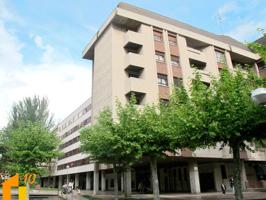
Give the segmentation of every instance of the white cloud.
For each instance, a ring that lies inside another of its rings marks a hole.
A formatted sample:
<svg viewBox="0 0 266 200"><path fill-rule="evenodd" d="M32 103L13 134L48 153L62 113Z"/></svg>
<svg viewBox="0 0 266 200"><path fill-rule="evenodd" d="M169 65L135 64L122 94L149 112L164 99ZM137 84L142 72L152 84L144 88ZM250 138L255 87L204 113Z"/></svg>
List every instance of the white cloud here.
<svg viewBox="0 0 266 200"><path fill-rule="evenodd" d="M23 44L15 37L9 33L4 24L0 19L0 63L1 61L0 67L6 67L15 68L19 67L22 63L22 56L20 52L20 51L23 46Z"/></svg>
<svg viewBox="0 0 266 200"><path fill-rule="evenodd" d="M264 21L256 21L258 22L250 21L246 21L248 22L243 22L243 23L237 26L232 30L227 33L226 34L242 42L249 42L254 40L261 36L261 34L256 30L259 28L266 28L266 22Z"/></svg>
<svg viewBox="0 0 266 200"><path fill-rule="evenodd" d="M35 43L37 47L44 51L42 56L41 61L45 63L49 63L53 61L54 59L54 49L51 45L47 44L44 44L43 39L41 36L37 35L35 36L33 36L34 42Z"/></svg>
<svg viewBox="0 0 266 200"><path fill-rule="evenodd" d="M5 1L6 0L0 0L0 19L4 20L8 20L13 18L14 17L11 13L7 8Z"/></svg>
<svg viewBox="0 0 266 200"><path fill-rule="evenodd" d="M225 17L225 15L236 10L237 10L238 6L237 6L236 2L232 1L229 2L224 4L218 9L218 15L221 17Z"/></svg>
<svg viewBox="0 0 266 200"><path fill-rule="evenodd" d="M51 45L43 43L43 37L36 35L33 38L37 47L43 50L41 60L38 64L34 65L25 64L23 61L23 44L16 36L7 29L4 22L7 17L5 13L5 17L0 18L0 99L0 128L6 125L8 118L8 114L13 103L18 101L27 96L39 95L48 97L50 104L50 111L55 114L55 118L57 121L61 120L65 117L88 98L91 96L91 69L89 65L78 64L73 61L66 59L61 62L57 61L53 58L53 54L56 54L55 50ZM0 0L0 14L3 9L1 6L4 1ZM3 12L9 13L7 10Z"/></svg>

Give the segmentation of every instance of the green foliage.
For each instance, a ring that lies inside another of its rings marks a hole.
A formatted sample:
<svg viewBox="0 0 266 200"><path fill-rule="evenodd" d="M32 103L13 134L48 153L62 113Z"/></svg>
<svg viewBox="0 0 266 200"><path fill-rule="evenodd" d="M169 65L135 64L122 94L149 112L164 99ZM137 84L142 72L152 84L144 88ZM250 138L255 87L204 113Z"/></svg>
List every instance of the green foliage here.
<svg viewBox="0 0 266 200"><path fill-rule="evenodd" d="M45 167L47 167L47 163L51 162L52 159L58 156L58 152L57 149L59 141L55 133L51 132L45 127L39 123L27 121L19 123L16 128L9 130L9 140L5 141L5 145L9 150L4 154L9 158L7 167L8 171L12 174L18 173L22 174L29 173L33 173L41 175L45 172Z"/></svg>
<svg viewBox="0 0 266 200"><path fill-rule="evenodd" d="M175 150L171 144L172 138L173 135L169 132L169 124L166 117L167 115L166 109L167 105L163 105L158 106L152 105L151 106L147 105L141 110L139 112L139 125L140 123L138 134L139 140L138 140L142 150L144 156L151 157L156 157L165 156L165 152L168 151L174 152Z"/></svg>
<svg viewBox="0 0 266 200"><path fill-rule="evenodd" d="M265 63L266 61L266 45L261 44L256 42L250 42L252 43L248 43L248 47L254 51L255 52L259 54L264 61ZM264 38L266 39L266 34L264 30L265 29L258 29L258 31L262 33Z"/></svg>
<svg viewBox="0 0 266 200"><path fill-rule="evenodd" d="M187 148L194 149L198 147L206 147L214 145L215 142L213 140L214 136L213 129L216 123L211 120L211 114L209 105L208 98L210 91L206 85L200 81L200 77L197 73L196 76L192 83L189 93L183 87L179 88L176 88L171 96L169 105L168 106L167 117L170 124L168 126L172 129L168 131L176 138L173 141L176 149Z"/></svg>
<svg viewBox="0 0 266 200"><path fill-rule="evenodd" d="M259 135L252 131L255 130L259 120L266 121L266 111L264 107L256 104L252 101L251 96L251 91L259 87L264 87L264 81L251 72L246 75L240 71L238 71L234 74L226 70L221 73L221 79L213 81L213 92L211 93L210 104L213 109L212 116L212 120L216 122L216 139L225 143L229 144L234 143L238 141L242 148L246 147L245 141L249 142L255 139L259 140L266 136L262 134Z"/></svg>
<svg viewBox="0 0 266 200"><path fill-rule="evenodd" d="M252 72L244 72L240 70L233 73L225 69L221 71L220 79L212 79L211 86L207 87L201 81L201 77L197 74L193 81L189 91L187 92L182 88L175 91L171 98L169 106L169 120L173 129L171 131L175 133L177 142L176 147L196 148L214 146L218 143L222 143L222 147L228 144L233 151L233 157L235 165L235 196L237 200L242 199L241 184L241 176L240 149L246 149L250 150L249 142L260 141L266 138L266 110L264 106L255 104L251 98L251 91L259 87L265 87L265 80L258 77Z"/></svg>
<svg viewBox="0 0 266 200"><path fill-rule="evenodd" d="M176 146L184 146L188 148L192 148L214 146L218 142L222 142L226 144L230 144L233 142L240 141L242 149L246 147L245 141L261 140L266 134L257 134L253 132L257 126L259 120L266 121L266 112L263 106L256 105L251 98L251 91L258 87L262 87L265 85L265 81L257 77L254 73L250 72L248 74L244 73L239 70L235 73L232 73L227 70L222 70L220 79L213 79L210 88L200 81L200 77L197 73L195 78L192 82L189 92L186 92L184 88L176 89L171 98L169 106L169 120L171 123L172 131L175 131L176 139L178 142L183 141L181 145L177 144Z"/></svg>
<svg viewBox="0 0 266 200"><path fill-rule="evenodd" d="M35 96L33 97L27 97L17 103L13 105L11 112L9 121L8 128L14 128L18 126L21 121L25 122L29 121L34 123L37 122L44 126L44 127L51 128L54 126L53 118L50 113L48 109L48 99L46 98L40 98L39 96Z"/></svg>
<svg viewBox="0 0 266 200"><path fill-rule="evenodd" d="M92 126L81 131L81 150L89 154L91 159L98 162L103 163L108 163L117 165L124 169L125 167L129 166L135 162L141 157L141 153L140 149L138 145L131 136L134 135L127 134L129 129L133 129L134 123L133 121L129 122L127 117L134 112L134 106L131 104L127 104L124 108L119 106L118 116L120 123L114 121L110 110L106 109L100 113L97 122Z"/></svg>

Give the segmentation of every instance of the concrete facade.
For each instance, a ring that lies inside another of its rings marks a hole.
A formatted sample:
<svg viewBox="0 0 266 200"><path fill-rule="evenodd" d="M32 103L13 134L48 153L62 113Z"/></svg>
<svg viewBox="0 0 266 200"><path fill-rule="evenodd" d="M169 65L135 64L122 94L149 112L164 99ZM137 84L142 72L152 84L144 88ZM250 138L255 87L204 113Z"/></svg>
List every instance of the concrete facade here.
<svg viewBox="0 0 266 200"><path fill-rule="evenodd" d="M213 34L146 10L121 2L114 10L111 15L83 51L83 58L92 60L93 66L93 75L91 109L86 116L90 116L93 124L102 108L108 107L114 110L117 98L122 104L128 101L130 94L135 93L139 106L162 101L168 101L173 86L183 84L186 89L194 77L194 71L200 72L203 83L210 84L210 76L219 77L219 70L224 67L228 67L233 73L237 65L249 64L258 72L257 61L260 57L250 51L247 47L230 37ZM229 178L233 175L232 154L227 146L219 151L220 144L216 148L208 149L198 149L193 152L187 149L180 150L179 156L172 156L167 160L163 160L158 163L159 179L160 192L187 192L196 193L212 191L220 191L221 182L224 182L230 191ZM103 191L113 190L114 182L111 166L95 164L89 162L83 165L66 169L66 163L70 163L78 158L87 158L87 155L78 154L73 157L58 160L56 169L52 174L59 177L59 186L64 182L66 174L71 174L69 178L74 180L79 187L89 190L93 190L94 194ZM242 164L242 174L245 188L252 188L265 187L266 172L264 172L266 161L266 149L260 149L254 153L250 152L241 152ZM139 183L143 184L147 192L151 192L150 170L147 162L134 167L125 173L120 175L119 188L122 192L126 184L129 191L138 191ZM64 148L64 153L80 146L79 140L70 146ZM64 138L62 142L66 142L78 136L78 131ZM60 137L65 131L61 130L68 118L60 124L59 133Z"/></svg>

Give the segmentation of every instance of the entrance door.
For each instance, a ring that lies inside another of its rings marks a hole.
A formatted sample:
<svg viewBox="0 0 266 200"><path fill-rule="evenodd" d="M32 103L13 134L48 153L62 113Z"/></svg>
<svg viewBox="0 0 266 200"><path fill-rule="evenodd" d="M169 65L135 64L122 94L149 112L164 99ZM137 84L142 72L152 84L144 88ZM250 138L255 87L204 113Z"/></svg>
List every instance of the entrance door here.
<svg viewBox="0 0 266 200"><path fill-rule="evenodd" d="M213 173L201 173L199 174L200 178L200 184L201 192L206 192L215 191L215 188L214 177Z"/></svg>

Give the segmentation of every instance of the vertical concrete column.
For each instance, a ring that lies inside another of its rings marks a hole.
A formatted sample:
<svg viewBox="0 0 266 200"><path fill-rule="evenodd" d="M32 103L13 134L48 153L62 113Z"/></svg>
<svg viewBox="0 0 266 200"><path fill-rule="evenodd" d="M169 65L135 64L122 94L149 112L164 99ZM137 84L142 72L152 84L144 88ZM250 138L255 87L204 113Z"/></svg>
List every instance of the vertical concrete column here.
<svg viewBox="0 0 266 200"><path fill-rule="evenodd" d="M246 174L245 165L244 161L241 161L241 175L242 187L243 191L246 191L247 182L247 178Z"/></svg>
<svg viewBox="0 0 266 200"><path fill-rule="evenodd" d="M216 54L215 51L214 46L208 46L207 48L203 49L204 54L207 59L207 64L206 69L207 67L207 72L209 72L212 76L219 77L219 72L216 58Z"/></svg>
<svg viewBox="0 0 266 200"><path fill-rule="evenodd" d="M99 165L100 164L96 163L94 165L94 173L93 171L94 181L93 179L94 183L93 188L94 186L93 190L93 194L96 195L99 191Z"/></svg>
<svg viewBox="0 0 266 200"><path fill-rule="evenodd" d="M124 173L121 173L121 192L125 191L124 190Z"/></svg>
<svg viewBox="0 0 266 200"><path fill-rule="evenodd" d="M191 193L198 193L202 192L200 190L199 173L198 169L198 165L196 161L193 161L189 162L189 171L190 183Z"/></svg>
<svg viewBox="0 0 266 200"><path fill-rule="evenodd" d="M56 176L54 176L53 178L52 176L53 182L52 183L52 187L55 188L56 186Z"/></svg>
<svg viewBox="0 0 266 200"><path fill-rule="evenodd" d="M74 187L76 188L79 187L79 174L75 174L75 183Z"/></svg>
<svg viewBox="0 0 266 200"><path fill-rule="evenodd" d="M101 172L101 191L105 191L106 189L106 185L105 172L103 169Z"/></svg>
<svg viewBox="0 0 266 200"><path fill-rule="evenodd" d="M92 173L88 172L86 174L86 190L91 190L91 174Z"/></svg>
<svg viewBox="0 0 266 200"><path fill-rule="evenodd" d="M62 180L63 176L59 176L58 187L58 189L61 189L62 185Z"/></svg>
<svg viewBox="0 0 266 200"><path fill-rule="evenodd" d="M180 56L179 54L180 59L180 63L182 72L182 77L184 86L188 91L190 84L191 80L193 77L192 78L193 71L190 66L189 57L188 53L187 48L186 38L180 35L177 35L177 40L178 48L180 51Z"/></svg>
<svg viewBox="0 0 266 200"><path fill-rule="evenodd" d="M131 181L132 183L131 178L131 168L128 168L125 173L124 175L126 179L125 183L123 184L126 184L126 188L125 189L127 190L124 192L128 194L126 195L130 195L132 192L132 188Z"/></svg>
<svg viewBox="0 0 266 200"><path fill-rule="evenodd" d="M254 63L254 67L253 65L254 70L258 77L259 76L260 78L260 75L257 63Z"/></svg>
<svg viewBox="0 0 266 200"><path fill-rule="evenodd" d="M215 187L217 192L220 191L221 191L221 185L223 180L222 179L221 168L220 164L214 164L214 173Z"/></svg>
<svg viewBox="0 0 266 200"><path fill-rule="evenodd" d="M168 81L169 89L170 87L170 86L174 85L173 78L172 66L171 61L171 54L169 46L168 33L166 30L163 30L163 40L165 51L165 56L167 68ZM170 94L172 92L171 88L170 90Z"/></svg>
<svg viewBox="0 0 266 200"><path fill-rule="evenodd" d="M226 63L229 69L232 70L233 70L233 66L231 57L229 52L227 51L225 51L225 53Z"/></svg>

